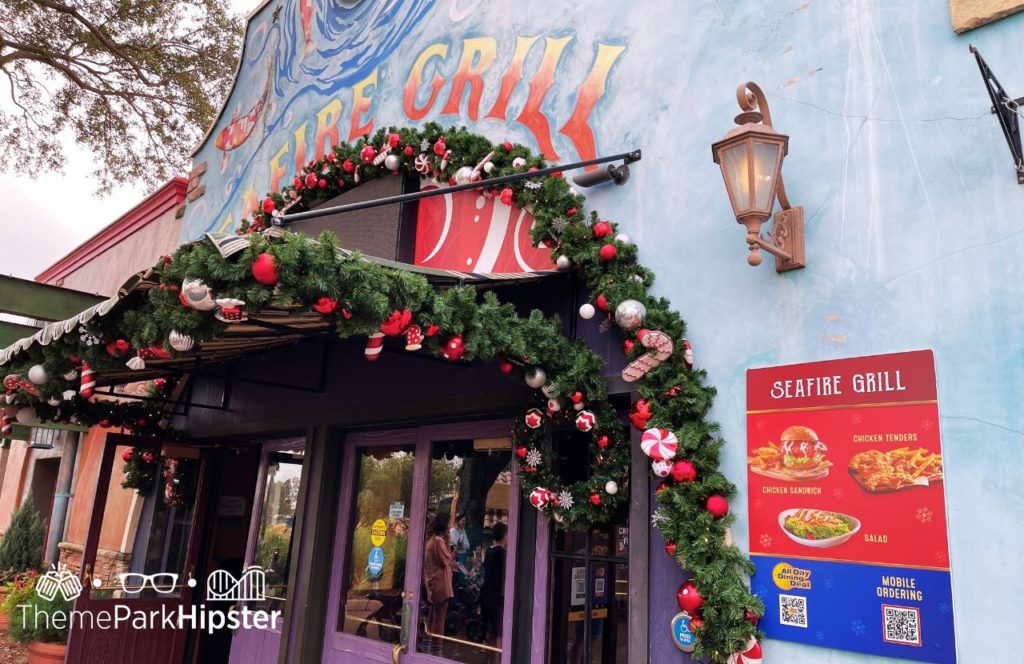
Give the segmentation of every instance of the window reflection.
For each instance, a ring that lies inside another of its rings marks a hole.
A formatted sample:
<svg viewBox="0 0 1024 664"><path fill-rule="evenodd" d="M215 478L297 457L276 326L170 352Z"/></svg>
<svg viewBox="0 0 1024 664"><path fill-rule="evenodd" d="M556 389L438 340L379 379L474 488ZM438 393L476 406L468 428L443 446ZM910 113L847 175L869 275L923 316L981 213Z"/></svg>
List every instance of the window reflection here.
<svg viewBox="0 0 1024 664"><path fill-rule="evenodd" d="M347 591L343 596L340 629L344 632L388 643L398 643L401 631L402 593L404 589L414 463L414 448L409 446L363 448L356 453L357 472L354 516L349 531L349 552L346 575Z"/></svg>
<svg viewBox="0 0 1024 664"><path fill-rule="evenodd" d="M260 507L260 521L253 564L264 569L266 581L266 610L279 610L278 604L286 598L294 524L303 465L303 453L299 451L282 451L269 453L263 492Z"/></svg>
<svg viewBox="0 0 1024 664"><path fill-rule="evenodd" d="M420 613L420 637L416 650L467 664L484 664L501 661L506 579L515 556L509 556L508 520L511 497L511 440L506 438L434 442L432 447Z"/></svg>

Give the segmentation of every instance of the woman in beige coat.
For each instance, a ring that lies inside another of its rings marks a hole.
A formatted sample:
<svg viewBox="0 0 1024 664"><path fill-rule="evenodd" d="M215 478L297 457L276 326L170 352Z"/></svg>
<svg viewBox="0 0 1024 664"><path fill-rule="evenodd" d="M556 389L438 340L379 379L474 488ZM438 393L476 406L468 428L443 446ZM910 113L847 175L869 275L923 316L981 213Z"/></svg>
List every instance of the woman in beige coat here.
<svg viewBox="0 0 1024 664"><path fill-rule="evenodd" d="M449 542L449 514L438 514L434 519L425 548L424 570L423 577L427 601L430 607L427 623L429 632L433 635L429 654L440 656L442 652L445 619L448 603L453 596L453 574L456 564Z"/></svg>

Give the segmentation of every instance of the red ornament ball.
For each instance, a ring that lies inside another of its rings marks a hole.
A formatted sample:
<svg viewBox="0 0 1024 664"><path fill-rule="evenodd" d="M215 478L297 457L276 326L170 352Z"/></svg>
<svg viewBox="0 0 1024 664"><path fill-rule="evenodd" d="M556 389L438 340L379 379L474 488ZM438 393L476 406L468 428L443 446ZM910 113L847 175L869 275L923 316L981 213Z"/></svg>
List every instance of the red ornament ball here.
<svg viewBox="0 0 1024 664"><path fill-rule="evenodd" d="M510 188L506 187L500 191L500 199L503 204L511 206L513 202L513 197L514 191Z"/></svg>
<svg viewBox="0 0 1024 664"><path fill-rule="evenodd" d="M584 400L584 396L582 392L577 390L571 395L571 399L574 404L581 404Z"/></svg>
<svg viewBox="0 0 1024 664"><path fill-rule="evenodd" d="M691 630L698 630L704 627L705 625L704 621L698 617L693 617L690 621L689 626Z"/></svg>
<svg viewBox="0 0 1024 664"><path fill-rule="evenodd" d="M516 450L516 454L518 458L523 459L527 456L528 452L527 448L524 446L519 446Z"/></svg>
<svg viewBox="0 0 1024 664"><path fill-rule="evenodd" d="M155 460L155 456L152 451L146 451L142 456L144 462L149 463L153 463Z"/></svg>
<svg viewBox="0 0 1024 664"><path fill-rule="evenodd" d="M111 421L106 418L102 418L97 424L98 426L102 428L109 428L111 425Z"/></svg>
<svg viewBox="0 0 1024 664"><path fill-rule="evenodd" d="M137 426L145 426L148 422L146 418L138 418L136 422Z"/></svg>
<svg viewBox="0 0 1024 664"><path fill-rule="evenodd" d="M669 556L674 558L676 555L677 547L676 543L672 542L667 542L665 546L665 551Z"/></svg>
<svg viewBox="0 0 1024 664"><path fill-rule="evenodd" d="M371 145L365 145L360 152L360 157L363 163L368 164L373 161L377 154L376 149Z"/></svg>
<svg viewBox="0 0 1024 664"><path fill-rule="evenodd" d="M173 260L172 256L168 255L165 255L161 257L164 264L170 264L174 261Z"/></svg>
<svg viewBox="0 0 1024 664"><path fill-rule="evenodd" d="M410 146L406 146L403 151L403 154L408 157L409 157L413 156L414 152L413 148Z"/></svg>
<svg viewBox="0 0 1024 664"><path fill-rule="evenodd" d="M759 621L759 617L754 613L748 609L745 609L744 614L745 619L753 625L756 626Z"/></svg>
<svg viewBox="0 0 1024 664"><path fill-rule="evenodd" d="M628 355L634 350L635 344L634 340L627 339L623 341L622 350L623 354Z"/></svg>
<svg viewBox="0 0 1024 664"><path fill-rule="evenodd" d="M601 506L601 496L597 493L592 493L589 498L591 503L595 506Z"/></svg>
<svg viewBox="0 0 1024 664"><path fill-rule="evenodd" d="M570 207L566 212L567 217L572 217L576 215L578 211L579 210L575 207Z"/></svg>
<svg viewBox="0 0 1024 664"><path fill-rule="evenodd" d="M434 143L433 148L435 155L444 157L447 151L445 142L445 138L446 137L442 136Z"/></svg>
<svg viewBox="0 0 1024 664"><path fill-rule="evenodd" d="M268 253L261 253L253 263L251 269L254 278L263 285L273 285L277 283L278 279L277 267L273 256Z"/></svg>
<svg viewBox="0 0 1024 664"><path fill-rule="evenodd" d="M604 449L608 447L609 443L609 439L607 435L603 435L598 437L596 442L599 448Z"/></svg>
<svg viewBox="0 0 1024 664"><path fill-rule="evenodd" d="M597 238L601 238L605 237L611 233L612 229L611 225L604 221L599 221L593 225L592 229L593 235Z"/></svg>
<svg viewBox="0 0 1024 664"><path fill-rule="evenodd" d="M695 480L697 476L696 469L690 461L686 460L680 460L674 462L671 469L671 476L675 482L691 482Z"/></svg>
<svg viewBox="0 0 1024 664"><path fill-rule="evenodd" d="M603 293L598 295L595 299L595 306L601 311L605 312L609 311L609 304L606 297Z"/></svg>
<svg viewBox="0 0 1024 664"><path fill-rule="evenodd" d="M317 187L319 179L316 174L312 173L308 173L305 178L305 186L308 188L313 188Z"/></svg>
<svg viewBox="0 0 1024 664"><path fill-rule="evenodd" d="M388 136L388 143L391 148L396 148L400 144L401 138L399 134L395 133L390 133Z"/></svg>
<svg viewBox="0 0 1024 664"><path fill-rule="evenodd" d="M297 176L293 179L293 186L297 189L302 189L303 187L303 179Z"/></svg>
<svg viewBox="0 0 1024 664"><path fill-rule="evenodd" d="M677 600L680 610L687 612L692 616L695 616L702 606L704 601L700 593L695 584L691 581L687 581L678 588L677 595Z"/></svg>
<svg viewBox="0 0 1024 664"><path fill-rule="evenodd" d="M130 461L133 456L133 448L128 447L124 450L122 454L122 460L126 462Z"/></svg>
<svg viewBox="0 0 1024 664"><path fill-rule="evenodd" d="M167 385L167 382L165 378L156 378L154 381L154 387L158 390L162 391L166 389Z"/></svg>
<svg viewBox="0 0 1024 664"><path fill-rule="evenodd" d="M351 173L354 171L355 167L351 160L346 159L342 165L342 169L347 173Z"/></svg>
<svg viewBox="0 0 1024 664"><path fill-rule="evenodd" d="M502 146L506 152L510 152L512 151L514 146L513 145L510 141L503 141Z"/></svg>
<svg viewBox="0 0 1024 664"><path fill-rule="evenodd" d="M318 180L318 186L321 188L325 188L327 185L327 180L322 178Z"/></svg>
<svg viewBox="0 0 1024 664"><path fill-rule="evenodd" d="M717 519L722 518L728 514L729 508L727 499L721 495L713 494L707 498L705 506L708 512Z"/></svg>
<svg viewBox="0 0 1024 664"><path fill-rule="evenodd" d="M262 202L262 209L264 213L271 214L276 209L276 205L273 199L267 196Z"/></svg>
<svg viewBox="0 0 1024 664"><path fill-rule="evenodd" d="M507 360L502 360L499 364L499 368L501 372L507 374L511 373L514 369L513 363Z"/></svg>
<svg viewBox="0 0 1024 664"><path fill-rule="evenodd" d="M115 343L116 350L120 353L126 353L130 350L131 346L127 340L123 339L118 339Z"/></svg>
<svg viewBox="0 0 1024 664"><path fill-rule="evenodd" d="M617 247L612 244L606 244L601 247L599 254L601 259L605 261L611 261L616 257L617 253Z"/></svg>

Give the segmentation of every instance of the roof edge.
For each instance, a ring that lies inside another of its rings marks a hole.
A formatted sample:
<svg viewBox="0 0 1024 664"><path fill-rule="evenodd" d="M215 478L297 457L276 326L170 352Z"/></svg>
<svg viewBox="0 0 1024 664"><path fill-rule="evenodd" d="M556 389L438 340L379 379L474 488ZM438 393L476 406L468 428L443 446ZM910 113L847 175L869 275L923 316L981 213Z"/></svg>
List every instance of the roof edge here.
<svg viewBox="0 0 1024 664"><path fill-rule="evenodd" d="M185 178L177 177L170 180L119 217L34 277L37 282L47 283L63 278L104 251L119 243L154 220L165 212L178 206L185 200L188 182Z"/></svg>

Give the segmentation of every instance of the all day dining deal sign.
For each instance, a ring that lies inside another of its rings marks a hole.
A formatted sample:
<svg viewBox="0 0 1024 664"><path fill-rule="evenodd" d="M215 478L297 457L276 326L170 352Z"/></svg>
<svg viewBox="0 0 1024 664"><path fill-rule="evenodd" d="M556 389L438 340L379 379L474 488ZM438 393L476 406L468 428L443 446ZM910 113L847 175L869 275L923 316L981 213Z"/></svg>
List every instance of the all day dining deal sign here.
<svg viewBox="0 0 1024 664"><path fill-rule="evenodd" d="M748 370L747 378L748 484L750 524L750 551L757 570L751 582L767 608L760 626L769 638L925 662L956 663L944 489L944 476L933 352L917 351Z"/></svg>

